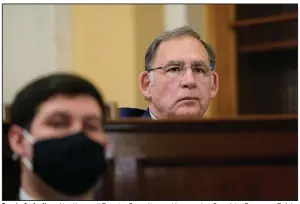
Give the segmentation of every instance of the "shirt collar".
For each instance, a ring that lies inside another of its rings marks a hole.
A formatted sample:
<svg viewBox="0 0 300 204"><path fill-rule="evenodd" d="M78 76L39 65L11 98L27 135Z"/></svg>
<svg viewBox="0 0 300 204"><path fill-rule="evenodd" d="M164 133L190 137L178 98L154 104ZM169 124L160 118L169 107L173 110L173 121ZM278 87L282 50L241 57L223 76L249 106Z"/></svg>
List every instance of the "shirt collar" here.
<svg viewBox="0 0 300 204"><path fill-rule="evenodd" d="M22 200L38 200L32 197L23 190L23 188L20 188L19 195L19 199Z"/></svg>
<svg viewBox="0 0 300 204"><path fill-rule="evenodd" d="M149 111L150 115L153 120L159 120L151 113L150 109Z"/></svg>

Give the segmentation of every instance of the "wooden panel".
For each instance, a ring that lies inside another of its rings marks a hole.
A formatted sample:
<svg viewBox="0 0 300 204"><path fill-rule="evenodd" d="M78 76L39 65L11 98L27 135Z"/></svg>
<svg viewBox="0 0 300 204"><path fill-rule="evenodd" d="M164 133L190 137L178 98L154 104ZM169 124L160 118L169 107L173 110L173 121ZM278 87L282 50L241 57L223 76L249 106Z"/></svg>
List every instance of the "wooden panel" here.
<svg viewBox="0 0 300 204"><path fill-rule="evenodd" d="M259 18L253 18L242 20L238 20L234 22L232 26L237 28L238 27L243 27L256 25L263 24L268 24L273 23L284 22L298 19L298 15L297 12L292 12L294 13L289 13L280 15L270 16Z"/></svg>
<svg viewBox="0 0 300 204"><path fill-rule="evenodd" d="M247 19L252 18L262 18L272 16L289 14L290 13L297 12L298 10L298 5L296 4L237 4L236 7L237 7L236 11L236 18L239 20Z"/></svg>
<svg viewBox="0 0 300 204"><path fill-rule="evenodd" d="M207 18L208 32L207 34L208 38L208 42L211 43L215 51L216 57L216 71L219 76L219 91L216 98L212 102L211 106L213 107L212 115L216 116L225 117L231 117L237 115L237 99L236 93L237 89L236 80L236 64L235 55L236 51L235 44L235 33L229 25L234 21L235 17L235 9L234 5L227 4L229 5L207 5L208 14Z"/></svg>
<svg viewBox="0 0 300 204"><path fill-rule="evenodd" d="M250 27L245 27L239 28L236 30L238 35L238 43L239 47L241 47L247 45L256 44L256 45L264 43L280 42L282 41L293 40L297 41L298 36L296 30L297 32L298 25L297 18L296 20L285 22L280 22L272 24L268 24L266 25L262 24L254 25ZM251 37L255 35L257 35L255 38Z"/></svg>
<svg viewBox="0 0 300 204"><path fill-rule="evenodd" d="M183 164L178 162L173 165L164 164L156 165L146 165L142 166L142 172L139 183L141 183L139 190L141 200L151 200L154 198L157 200L240 200L281 200L288 197L294 197L297 193L297 188L291 190L284 187L291 184L296 187L298 181L294 178L297 176L297 169L290 165L250 165L219 165L217 164L213 165L193 164Z"/></svg>
<svg viewBox="0 0 300 204"><path fill-rule="evenodd" d="M116 102L108 102L110 103L106 103L107 117L108 119L113 120L118 118L119 117L118 106Z"/></svg>
<svg viewBox="0 0 300 204"><path fill-rule="evenodd" d="M298 46L298 41L296 40L286 40L282 41L265 43L259 43L251 45L245 45L241 46L239 52L242 54L256 53L270 51L285 50L296 49Z"/></svg>
<svg viewBox="0 0 300 204"><path fill-rule="evenodd" d="M286 116L262 117L214 118L202 120L196 119L183 119L155 121L139 119L110 121L106 127L110 140L107 153L108 165L107 173L103 179L104 185L100 188L97 196L97 200L297 200L298 158L297 116L291 115ZM3 153L3 174L5 185L3 195L10 196L18 190L18 182L19 174L15 166L9 165L11 152ZM9 146L7 141L3 140L3 145ZM6 132L8 127L4 125ZM8 147L3 150L8 151Z"/></svg>
<svg viewBox="0 0 300 204"><path fill-rule="evenodd" d="M297 86L298 77L298 55L297 51L298 43L298 6L295 4L272 4L264 5L246 4L244 5L236 5L236 20L233 24L236 31L237 48L236 53L238 63L237 74L237 82L238 90L237 94L238 112L239 115L248 114L276 114L297 113L298 109L297 104L298 93L297 95L298 85Z"/></svg>
<svg viewBox="0 0 300 204"><path fill-rule="evenodd" d="M297 34L298 24L298 8L297 4L240 4L236 5L209 5L207 18L209 42L211 42L216 52L216 70L220 77L220 88L217 97L212 101L213 115L230 117L239 115L250 114L273 114L294 113L298 111L295 107L297 95L297 86L292 85L297 79L297 61L294 56L297 55L298 38ZM254 56L255 54L262 55L258 57ZM280 90L274 95L275 90ZM278 72L279 66L282 72Z"/></svg>
<svg viewBox="0 0 300 204"><path fill-rule="evenodd" d="M176 121L146 121L142 120L120 121L111 121L107 128L111 143L108 153L108 158L114 161L109 169L114 169L113 187L109 190L109 200L297 200L297 154L298 150L297 143L297 117L290 116L258 119L250 118L207 120L198 121L194 120L188 121L184 120Z"/></svg>
<svg viewBox="0 0 300 204"><path fill-rule="evenodd" d="M241 88L239 92L239 114L264 114L297 113L298 107L297 101L298 81L298 69L297 64L298 58L297 49L293 49L291 50L284 50L272 51L261 53L256 53L244 55L239 55L239 72L238 70L239 85Z"/></svg>

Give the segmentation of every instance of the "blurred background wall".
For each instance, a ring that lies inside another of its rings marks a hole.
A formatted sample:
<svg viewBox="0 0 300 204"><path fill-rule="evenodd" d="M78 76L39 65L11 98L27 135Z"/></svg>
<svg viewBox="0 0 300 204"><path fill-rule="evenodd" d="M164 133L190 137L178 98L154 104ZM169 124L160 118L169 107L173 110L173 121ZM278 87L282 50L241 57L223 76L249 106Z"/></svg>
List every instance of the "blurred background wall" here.
<svg viewBox="0 0 300 204"><path fill-rule="evenodd" d="M18 89L32 79L43 74L60 71L68 71L78 73L86 77L96 84L103 94L108 102L116 102L120 106L144 108L148 107L138 89L138 74L144 70L144 57L146 50L156 36L163 31L186 25L190 26L198 32L204 40L214 47L216 55L216 67L220 80L219 93L210 106L206 116L220 116L233 117L239 115L297 113L298 39L298 9L297 4L281 4L195 5L88 5L16 5L4 4L3 9L3 102L9 105Z"/></svg>
<svg viewBox="0 0 300 204"><path fill-rule="evenodd" d="M69 71L79 73L94 82L103 93L107 101L116 101L119 106L124 106L145 108L147 105L140 93L138 86L138 75L144 68L144 54L149 45L160 32L185 25L191 25L205 39L206 34L205 5L3 5L3 14L3 102L9 104L20 87L32 79L40 75L58 71Z"/></svg>
<svg viewBox="0 0 300 204"><path fill-rule="evenodd" d="M19 88L32 79L40 75L60 70L69 71L73 71L73 53L71 7L67 5L3 5L3 102L10 103L16 92Z"/></svg>

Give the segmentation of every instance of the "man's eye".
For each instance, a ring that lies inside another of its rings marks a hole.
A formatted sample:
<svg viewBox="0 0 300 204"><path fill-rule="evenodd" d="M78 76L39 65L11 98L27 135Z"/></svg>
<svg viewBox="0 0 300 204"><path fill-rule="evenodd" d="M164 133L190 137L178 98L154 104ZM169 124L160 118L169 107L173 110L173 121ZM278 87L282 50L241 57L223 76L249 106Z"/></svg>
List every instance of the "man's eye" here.
<svg viewBox="0 0 300 204"><path fill-rule="evenodd" d="M168 67L167 70L167 72L177 72L181 71L181 68L178 66L171 66L173 67Z"/></svg>
<svg viewBox="0 0 300 204"><path fill-rule="evenodd" d="M60 120L58 121L52 121L49 123L52 127L59 128L65 127L69 125L67 121L64 121Z"/></svg>
<svg viewBox="0 0 300 204"><path fill-rule="evenodd" d="M206 69L202 67L196 67L198 68L194 68L194 71L197 73L206 73Z"/></svg>

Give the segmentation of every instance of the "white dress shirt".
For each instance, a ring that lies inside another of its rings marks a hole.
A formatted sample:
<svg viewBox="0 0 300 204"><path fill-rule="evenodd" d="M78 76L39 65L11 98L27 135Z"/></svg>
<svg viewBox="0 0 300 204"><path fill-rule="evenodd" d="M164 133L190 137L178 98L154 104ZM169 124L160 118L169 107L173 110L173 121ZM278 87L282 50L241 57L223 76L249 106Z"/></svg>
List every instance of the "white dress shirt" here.
<svg viewBox="0 0 300 204"><path fill-rule="evenodd" d="M149 111L150 115L153 120L158 120L150 111L149 109Z"/></svg>
<svg viewBox="0 0 300 204"><path fill-rule="evenodd" d="M32 197L28 194L21 188L20 187L19 194L19 200L38 200Z"/></svg>

